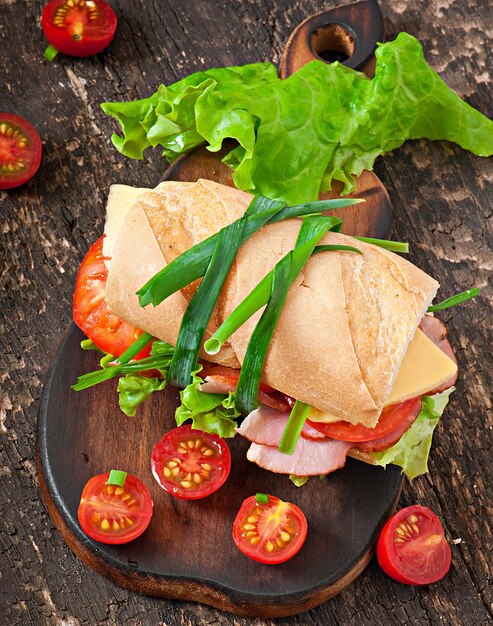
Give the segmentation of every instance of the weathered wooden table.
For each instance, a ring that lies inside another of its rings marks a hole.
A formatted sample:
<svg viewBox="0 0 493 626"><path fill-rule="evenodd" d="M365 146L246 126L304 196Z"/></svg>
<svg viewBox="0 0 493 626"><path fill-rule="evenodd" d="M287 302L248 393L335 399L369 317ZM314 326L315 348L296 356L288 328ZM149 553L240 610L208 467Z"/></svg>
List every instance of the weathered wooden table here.
<svg viewBox="0 0 493 626"><path fill-rule="evenodd" d="M141 163L120 157L108 139L115 125L99 108L100 101L145 97L161 82L170 83L197 69L265 60L277 61L290 32L304 17L335 5L331 2L275 0L233 2L158 0L113 1L120 20L116 38L107 51L90 59L61 58L50 64L42 58L44 43L39 24L43 1L0 0L0 110L21 113L36 126L45 144L42 167L35 179L18 190L0 193L1 227L1 297L0 498L0 624L89 624L260 624L264 621L239 618L199 605L154 599L127 592L93 573L68 550L40 502L35 467L35 426L42 389L60 339L70 322L72 289L79 260L102 229L104 205L109 185L115 181L150 187L158 182L165 164L156 153ZM492 442L491 390L493 385L491 350L492 293L487 286L493 266L492 239L493 161L474 157L447 143L413 142L378 161L376 171L388 189L395 211L394 236L412 242L412 260L439 279L445 296L474 284L483 288L481 299L443 314L460 361L461 375L453 399L435 436L429 474L405 485L401 505L420 503L430 506L442 519L454 553L451 571L443 581L428 588L414 588L391 582L374 561L354 584L329 603L298 617L277 620L279 624L367 625L372 624L444 624L479 625L491 623L493 613L491 448ZM388 38L405 29L422 40L428 61L460 95L490 116L493 102L491 88L493 11L487 0L461 2L426 0L381 0Z"/></svg>

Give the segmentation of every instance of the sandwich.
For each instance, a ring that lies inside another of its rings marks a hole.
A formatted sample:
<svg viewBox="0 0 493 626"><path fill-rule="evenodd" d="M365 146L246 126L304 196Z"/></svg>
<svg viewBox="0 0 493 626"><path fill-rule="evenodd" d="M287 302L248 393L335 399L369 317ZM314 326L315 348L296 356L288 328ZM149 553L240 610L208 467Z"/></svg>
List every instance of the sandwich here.
<svg viewBox="0 0 493 626"><path fill-rule="evenodd" d="M240 246L206 327L192 379L181 393L182 403L176 414L178 424L191 417L193 425L225 434L217 425L222 419L233 423L233 431L251 441L247 458L268 470L289 475L298 485L312 475L325 475L345 465L347 455L381 466L396 462L410 478L426 471L432 433L457 379L457 362L441 322L428 312L439 286L437 281L399 255L381 247L329 230L319 243L341 249L312 255L291 285L263 364L258 406L245 416L235 407L236 386L252 335L263 313L260 309L241 325L215 353L206 350L207 342L255 287L296 244L303 220L296 218L265 225ZM107 272L105 299L112 314L171 347L176 345L183 317L200 281L186 285L156 306L142 306L136 293L155 275L185 252L243 216L252 201L251 194L207 180L192 182L165 181L152 190L113 184L109 197L103 251ZM303 406L305 420L290 455L278 449L294 406ZM349 251L357 244L358 254ZM215 401L207 402L208 393Z"/></svg>

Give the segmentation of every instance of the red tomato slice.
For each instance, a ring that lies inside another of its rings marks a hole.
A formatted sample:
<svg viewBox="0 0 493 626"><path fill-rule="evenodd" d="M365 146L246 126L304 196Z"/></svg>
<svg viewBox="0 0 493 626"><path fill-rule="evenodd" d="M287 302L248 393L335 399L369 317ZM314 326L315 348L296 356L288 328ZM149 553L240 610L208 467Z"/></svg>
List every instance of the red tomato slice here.
<svg viewBox="0 0 493 626"><path fill-rule="evenodd" d="M204 363L203 368L199 375L203 378L208 378L218 386L218 393L228 393L236 390L237 385L240 373L240 370L223 366ZM261 382L259 389L259 402L277 410L284 412L290 411L294 403L290 403L290 398L266 384Z"/></svg>
<svg viewBox="0 0 493 626"><path fill-rule="evenodd" d="M140 479L127 473L125 482L122 487L107 483L110 474L106 473L95 476L88 481L83 490L78 510L78 519L83 531L96 541L109 544L121 544L129 542L141 535L146 529L150 522L153 509L153 503L148 489Z"/></svg>
<svg viewBox="0 0 493 626"><path fill-rule="evenodd" d="M102 0L51 0L44 8L41 19L42 27L46 38L52 47L65 54L78 57L86 57L97 53L104 49L112 40L116 30L117 18L112 8Z"/></svg>
<svg viewBox="0 0 493 626"><path fill-rule="evenodd" d="M308 424L328 437L342 441L355 442L365 442L380 438L396 430L404 422L409 419L410 414L417 416L421 410L421 398L418 397L384 408L380 416L379 421L373 429L360 424L354 425L345 421L341 421L328 424L307 420Z"/></svg>
<svg viewBox="0 0 493 626"><path fill-rule="evenodd" d="M179 498L192 500L203 498L217 491L224 483L229 475L231 464L231 455L225 440L217 435L194 429L189 425L184 425L167 432L154 447L151 458L151 464L153 475L160 486L170 494Z"/></svg>
<svg viewBox="0 0 493 626"><path fill-rule="evenodd" d="M382 531L377 544L377 555L378 561L385 573L397 581L405 584L414 585L430 584L439 580L448 572L451 562L451 552L450 547L444 536L444 531L441 523L437 516L428 508L420 505L413 505L399 511L386 523Z"/></svg>
<svg viewBox="0 0 493 626"><path fill-rule="evenodd" d="M103 236L92 245L82 262L77 275L73 303L73 317L76 324L98 348L114 356L120 356L143 332L111 313L108 307L105 296L108 273L103 254ZM147 357L150 352L150 346L146 346L135 358L139 359Z"/></svg>
<svg viewBox="0 0 493 626"><path fill-rule="evenodd" d="M274 496L268 495L268 503L258 503L256 496L248 497L242 504L233 524L233 538L238 548L248 557L261 563L270 564L277 564L285 562L291 558L300 550L304 543L307 535L307 522L304 514L297 506L289 502L285 502Z"/></svg>
<svg viewBox="0 0 493 626"><path fill-rule="evenodd" d="M38 169L41 162L42 148L41 140L37 132L32 125L19 115L8 113L0 112L0 189L10 189L21 185L30 180Z"/></svg>

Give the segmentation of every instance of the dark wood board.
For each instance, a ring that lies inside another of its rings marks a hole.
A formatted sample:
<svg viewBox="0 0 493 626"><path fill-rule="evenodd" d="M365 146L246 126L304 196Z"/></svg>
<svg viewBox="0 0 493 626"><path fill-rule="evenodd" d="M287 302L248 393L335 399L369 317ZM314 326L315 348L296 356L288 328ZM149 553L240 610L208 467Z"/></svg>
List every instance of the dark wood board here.
<svg viewBox="0 0 493 626"><path fill-rule="evenodd" d="M155 395L144 405L135 418L128 418L117 408L115 381L75 394L67 384L81 373L97 368L97 354L80 351L81 332L73 325L62 345L44 395L40 413L38 466L42 493L48 509L65 540L75 553L99 573L132 590L152 595L203 602L238 614L268 617L288 615L307 610L329 599L355 578L369 562L378 532L394 508L400 494L402 480L399 470L393 467L385 471L350 459L346 467L324 480L313 478L302 488L296 488L287 477L266 472L246 460L247 441L239 437L228 441L232 455L232 471L225 485L216 493L201 501L181 501L166 494L152 478L150 464L152 448L163 434L175 426L174 415L178 393L172 388ZM109 546L92 541L81 531L77 521L77 509L82 489L89 478L112 468L122 469L140 477L149 488L155 505L150 527L139 539L121 546ZM295 558L279 566L261 565L248 559L235 548L231 534L233 520L243 500L258 491L273 494L284 500L296 502L306 514L310 531L304 547Z"/></svg>
<svg viewBox="0 0 493 626"><path fill-rule="evenodd" d="M377 161L376 172L387 188L394 207L393 238L411 240L411 259L439 279L444 297L474 282L484 288L481 299L443 314L460 361L461 373L456 393L435 435L428 476L405 483L400 507L418 502L431 507L443 520L448 540L454 539L452 570L442 582L422 589L395 584L378 569L375 559L357 580L333 600L297 617L266 620L237 617L204 605L150 598L126 590L96 574L68 549L41 502L35 467L35 429L41 395L60 339L70 321L70 305L76 269L86 250L101 231L108 188L113 181L153 187L162 176L163 162L155 152L139 163L119 156L108 140L115 123L100 111L98 102L147 96L161 82L170 83L193 71L214 66L269 60L277 62L294 27L308 15L332 6L337 2L278 0L227 3L205 0L186 3L173 0L113 0L120 21L116 37L107 52L90 59L61 58L49 66L41 57L44 42L38 26L43 2L0 2L0 109L23 114L37 126L43 140L44 160L38 175L26 186L0 195L2 244L0 248L0 351L2 358L0 405L0 572L0 621L6 624L92 626L96 624L134 626L151 625L320 626L434 625L473 626L491 624L493 595L491 509L492 406L489 392L493 387L491 352L492 332L491 285L493 180L490 160L480 159L443 142L413 142ZM388 40L404 29L420 38L428 61L459 94L486 114L491 114L492 6L485 1L380 0Z"/></svg>

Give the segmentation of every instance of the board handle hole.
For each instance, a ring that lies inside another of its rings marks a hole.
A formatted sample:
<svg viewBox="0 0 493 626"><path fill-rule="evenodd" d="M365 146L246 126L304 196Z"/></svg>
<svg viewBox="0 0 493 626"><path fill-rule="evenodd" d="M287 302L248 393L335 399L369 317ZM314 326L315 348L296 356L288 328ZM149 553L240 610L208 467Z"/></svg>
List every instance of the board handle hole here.
<svg viewBox="0 0 493 626"><path fill-rule="evenodd" d="M339 24L329 24L318 27L311 32L310 39L310 44L313 51L321 60L331 63L336 61L343 62L347 61L353 54L355 50L355 37L347 28Z"/></svg>

